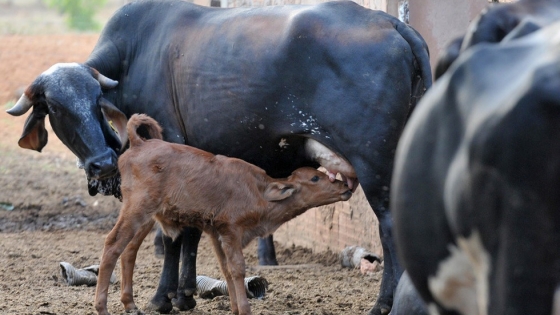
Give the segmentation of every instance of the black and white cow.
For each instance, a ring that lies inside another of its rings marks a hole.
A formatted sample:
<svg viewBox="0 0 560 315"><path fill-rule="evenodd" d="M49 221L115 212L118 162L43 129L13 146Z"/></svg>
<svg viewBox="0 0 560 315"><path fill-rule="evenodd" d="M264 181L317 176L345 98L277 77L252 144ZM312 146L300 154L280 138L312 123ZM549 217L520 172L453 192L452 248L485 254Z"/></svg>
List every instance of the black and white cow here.
<svg viewBox="0 0 560 315"><path fill-rule="evenodd" d="M431 314L499 315L544 314L560 314L557 290L560 284L560 143L560 30L559 21L531 34L494 44L479 44L462 53L448 72L438 80L418 105L403 133L396 155L391 196L397 246L401 260L418 292L426 302Z"/></svg>
<svg viewBox="0 0 560 315"><path fill-rule="evenodd" d="M514 2L497 4L493 4L486 8L471 24L465 35L450 42L438 60L434 73L436 79L442 76L445 72L457 58L459 54L467 49L480 43L497 43L509 37L521 37L535 31L560 19L560 0L521 0Z"/></svg>
<svg viewBox="0 0 560 315"><path fill-rule="evenodd" d="M88 60L82 64L56 64L37 78L9 113L20 116L32 109L19 144L24 148L39 150L48 142L43 119L48 115L56 135L83 163L89 179L90 193L118 194L117 157L122 151L126 119L135 113L145 113L155 118L164 128L164 140L188 144L210 152L243 159L264 169L273 177L285 177L298 167L324 165L333 180L338 172L353 190L360 183L379 221L385 264L380 295L371 314L389 313L395 287L402 270L398 264L392 238L392 221L389 210L389 190L396 144L407 119L417 101L432 83L427 46L417 31L384 12L368 10L350 1L324 3L316 6L286 6L226 9L202 7L182 1L141 1L129 4L120 9L107 24ZM170 296L178 297L176 306L183 310L194 307L196 247L201 234L197 229L187 229L176 243L166 238L164 268L158 289L152 303L156 310L166 312L171 310ZM177 274L182 240L185 262L180 279Z"/></svg>

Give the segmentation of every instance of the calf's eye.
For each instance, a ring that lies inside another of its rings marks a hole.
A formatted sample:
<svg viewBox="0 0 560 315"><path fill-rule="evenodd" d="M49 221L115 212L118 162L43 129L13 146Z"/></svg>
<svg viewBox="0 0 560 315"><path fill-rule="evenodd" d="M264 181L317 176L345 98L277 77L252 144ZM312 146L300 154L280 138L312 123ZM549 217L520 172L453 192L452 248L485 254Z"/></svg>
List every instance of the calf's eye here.
<svg viewBox="0 0 560 315"><path fill-rule="evenodd" d="M320 179L319 176L315 176L311 178L311 181L314 182L320 181L318 180Z"/></svg>

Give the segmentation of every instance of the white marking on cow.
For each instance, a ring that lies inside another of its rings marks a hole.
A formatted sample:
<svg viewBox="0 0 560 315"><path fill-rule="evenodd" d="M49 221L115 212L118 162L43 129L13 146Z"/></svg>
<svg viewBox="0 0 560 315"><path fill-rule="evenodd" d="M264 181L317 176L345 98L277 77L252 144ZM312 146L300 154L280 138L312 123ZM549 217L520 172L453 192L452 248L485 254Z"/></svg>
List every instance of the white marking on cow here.
<svg viewBox="0 0 560 315"><path fill-rule="evenodd" d="M558 287L557 287L554 294L553 299L552 315L560 315L560 286Z"/></svg>
<svg viewBox="0 0 560 315"><path fill-rule="evenodd" d="M436 304L432 302L428 306L428 313L431 315L440 315Z"/></svg>
<svg viewBox="0 0 560 315"><path fill-rule="evenodd" d="M281 138L280 143L279 141L279 146L282 148L284 148L290 145L289 144L288 142L287 144L287 140L285 138Z"/></svg>
<svg viewBox="0 0 560 315"><path fill-rule="evenodd" d="M428 279L428 286L435 299L442 305L449 309L453 309L464 315L488 315L487 311L489 295L489 286L488 279L490 271L490 257L483 245L478 231L473 231L470 237L466 238L461 237L457 239L458 246L452 245L449 246L450 256L439 264L438 270L436 275Z"/></svg>
<svg viewBox="0 0 560 315"><path fill-rule="evenodd" d="M56 64L55 64L45 71L44 70L43 75L47 75L48 76L52 75L57 71L63 68L79 67L80 65L77 63L58 63Z"/></svg>

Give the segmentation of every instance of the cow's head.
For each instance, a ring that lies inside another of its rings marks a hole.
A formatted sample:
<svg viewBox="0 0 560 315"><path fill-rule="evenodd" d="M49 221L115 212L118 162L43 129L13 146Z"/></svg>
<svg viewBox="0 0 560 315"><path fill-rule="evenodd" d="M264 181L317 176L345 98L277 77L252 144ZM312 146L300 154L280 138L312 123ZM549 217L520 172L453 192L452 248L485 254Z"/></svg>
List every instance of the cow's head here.
<svg viewBox="0 0 560 315"><path fill-rule="evenodd" d="M25 122L23 133L18 143L20 147L35 150L40 152L47 142L47 132L45 128L45 116L49 116L50 123L56 135L83 163L89 179L102 180L114 176L117 172L117 159L126 141L126 116L112 104L102 96L102 88L108 89L116 86L118 82L101 75L97 70L81 64L74 63L70 64L57 64L38 76L12 108L7 111L11 115L18 116L22 115L32 108L32 112Z"/></svg>

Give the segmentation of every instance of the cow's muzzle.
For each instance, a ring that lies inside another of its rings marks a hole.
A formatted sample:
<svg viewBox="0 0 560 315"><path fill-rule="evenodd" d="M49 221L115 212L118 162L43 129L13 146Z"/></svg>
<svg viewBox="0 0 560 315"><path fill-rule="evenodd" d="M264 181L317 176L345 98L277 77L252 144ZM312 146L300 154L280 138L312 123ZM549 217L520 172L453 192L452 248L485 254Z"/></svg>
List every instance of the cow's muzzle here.
<svg viewBox="0 0 560 315"><path fill-rule="evenodd" d="M86 161L85 165L85 169L87 173L89 178L94 179L102 179L114 176L118 171L117 157L115 152L112 149L104 154L97 156Z"/></svg>

